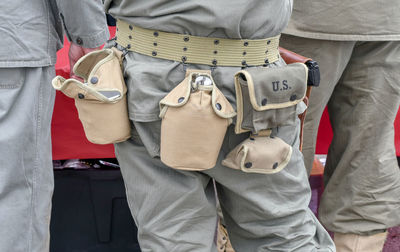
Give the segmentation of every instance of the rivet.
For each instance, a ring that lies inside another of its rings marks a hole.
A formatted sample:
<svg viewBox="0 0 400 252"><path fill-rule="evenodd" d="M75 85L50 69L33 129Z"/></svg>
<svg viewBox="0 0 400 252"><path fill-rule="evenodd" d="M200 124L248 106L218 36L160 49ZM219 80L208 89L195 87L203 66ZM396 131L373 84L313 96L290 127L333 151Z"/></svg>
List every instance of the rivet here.
<svg viewBox="0 0 400 252"><path fill-rule="evenodd" d="M278 163L276 163L278 162L274 163L272 168L275 169L278 167Z"/></svg>
<svg viewBox="0 0 400 252"><path fill-rule="evenodd" d="M245 43L244 41L244 46L248 46L249 44L250 43L246 41Z"/></svg>
<svg viewBox="0 0 400 252"><path fill-rule="evenodd" d="M215 105L217 109L217 110L221 110L222 108L222 107L220 103L216 103Z"/></svg>
<svg viewBox="0 0 400 252"><path fill-rule="evenodd" d="M214 40L214 44L217 45L219 44L219 40Z"/></svg>
<svg viewBox="0 0 400 252"><path fill-rule="evenodd" d="M290 96L290 101L295 101L297 99L297 95L295 94L294 94Z"/></svg>
<svg viewBox="0 0 400 252"><path fill-rule="evenodd" d="M152 54L152 56L157 56L157 52L155 51L153 51Z"/></svg>
<svg viewBox="0 0 400 252"><path fill-rule="evenodd" d="M217 60L215 58L212 62L213 65L217 65Z"/></svg>
<svg viewBox="0 0 400 252"><path fill-rule="evenodd" d="M245 167L247 168L251 168L252 167L252 163L251 162L247 162L246 164L245 162Z"/></svg>
<svg viewBox="0 0 400 252"><path fill-rule="evenodd" d="M184 97L180 97L178 100L178 103L182 103L183 102L185 98Z"/></svg>
<svg viewBox="0 0 400 252"><path fill-rule="evenodd" d="M97 84L98 82L98 78L96 77L92 77L90 81L92 84Z"/></svg>
<svg viewBox="0 0 400 252"><path fill-rule="evenodd" d="M78 93L78 98L80 99L84 99L85 97L82 93Z"/></svg>
<svg viewBox="0 0 400 252"><path fill-rule="evenodd" d="M129 25L129 29L132 30L133 30L133 26L131 25Z"/></svg>
<svg viewBox="0 0 400 252"><path fill-rule="evenodd" d="M156 37L160 36L158 35L160 34L156 31L152 34Z"/></svg>
<svg viewBox="0 0 400 252"><path fill-rule="evenodd" d="M186 42L190 41L189 40L189 37L184 37L183 41L184 40Z"/></svg>
<svg viewBox="0 0 400 252"><path fill-rule="evenodd" d="M261 104L263 105L261 106L265 106L267 103L267 99L265 98L263 99Z"/></svg>

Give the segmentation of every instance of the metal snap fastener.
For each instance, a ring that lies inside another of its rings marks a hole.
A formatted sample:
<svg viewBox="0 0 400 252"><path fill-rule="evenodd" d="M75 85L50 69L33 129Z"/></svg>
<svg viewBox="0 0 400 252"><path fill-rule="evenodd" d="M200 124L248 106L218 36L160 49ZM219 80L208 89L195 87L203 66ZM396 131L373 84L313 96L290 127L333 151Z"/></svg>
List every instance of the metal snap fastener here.
<svg viewBox="0 0 400 252"><path fill-rule="evenodd" d="M278 163L276 163L278 162L274 163L272 168L275 169L278 167Z"/></svg>
<svg viewBox="0 0 400 252"><path fill-rule="evenodd" d="M158 35L160 34L156 31L152 34L156 37L160 36Z"/></svg>
<svg viewBox="0 0 400 252"><path fill-rule="evenodd" d="M180 97L178 100L178 103L182 103L183 102L185 98L184 97Z"/></svg>
<svg viewBox="0 0 400 252"><path fill-rule="evenodd" d="M188 49L189 48L185 47L184 46L183 51L187 51Z"/></svg>
<svg viewBox="0 0 400 252"><path fill-rule="evenodd" d="M153 44L153 46L157 46L158 45L155 41Z"/></svg>
<svg viewBox="0 0 400 252"><path fill-rule="evenodd" d="M85 97L82 93L78 93L78 98L80 99L84 99Z"/></svg>
<svg viewBox="0 0 400 252"><path fill-rule="evenodd" d="M245 41L247 42L243 42L245 43L242 45L247 46L249 45L249 42Z"/></svg>
<svg viewBox="0 0 400 252"><path fill-rule="evenodd" d="M264 98L261 103L263 107L264 106L267 104L267 100L268 99Z"/></svg>
<svg viewBox="0 0 400 252"><path fill-rule="evenodd" d="M96 77L92 77L90 81L93 85L94 84L98 83L98 78Z"/></svg>
<svg viewBox="0 0 400 252"><path fill-rule="evenodd" d="M183 41L184 40L186 42L190 41L189 40L189 37L184 37Z"/></svg>
<svg viewBox="0 0 400 252"><path fill-rule="evenodd" d="M82 45L83 44L83 40L79 37L76 39L76 43L79 45Z"/></svg>
<svg viewBox="0 0 400 252"><path fill-rule="evenodd" d="M152 54L152 56L157 56L157 52L155 51L153 51Z"/></svg>
<svg viewBox="0 0 400 252"><path fill-rule="evenodd" d="M242 53L243 55L244 56L248 53L245 51Z"/></svg>
<svg viewBox="0 0 400 252"><path fill-rule="evenodd" d="M251 162L247 162L246 164L245 162L245 167L247 168L251 168L252 167L252 163Z"/></svg>
<svg viewBox="0 0 400 252"><path fill-rule="evenodd" d="M216 103L215 105L217 109L217 110L221 110L222 108L222 107L220 103Z"/></svg>
<svg viewBox="0 0 400 252"><path fill-rule="evenodd" d="M219 52L215 50L213 53L216 54Z"/></svg>
<svg viewBox="0 0 400 252"><path fill-rule="evenodd" d="M297 95L295 94L294 94L290 96L290 101L295 101L297 99Z"/></svg>

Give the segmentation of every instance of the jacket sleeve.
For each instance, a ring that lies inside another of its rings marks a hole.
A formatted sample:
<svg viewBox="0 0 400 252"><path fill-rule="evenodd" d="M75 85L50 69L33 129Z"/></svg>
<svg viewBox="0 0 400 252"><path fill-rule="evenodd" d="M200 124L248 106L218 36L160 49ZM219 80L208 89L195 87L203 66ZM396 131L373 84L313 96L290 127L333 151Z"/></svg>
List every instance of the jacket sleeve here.
<svg viewBox="0 0 400 252"><path fill-rule="evenodd" d="M56 2L60 17L63 23L68 40L86 48L95 48L105 43L109 37L109 33L108 29L102 0L56 0Z"/></svg>

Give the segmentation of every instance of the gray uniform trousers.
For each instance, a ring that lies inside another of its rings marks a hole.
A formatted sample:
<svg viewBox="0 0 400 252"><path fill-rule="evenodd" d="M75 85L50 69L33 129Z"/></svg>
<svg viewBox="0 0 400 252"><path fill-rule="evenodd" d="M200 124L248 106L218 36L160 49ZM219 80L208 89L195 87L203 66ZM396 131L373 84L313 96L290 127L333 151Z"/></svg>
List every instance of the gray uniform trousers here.
<svg viewBox="0 0 400 252"><path fill-rule="evenodd" d="M321 86L313 89L304 128L304 139L303 152L307 169L310 173L314 156L317 132L322 112L327 104L333 131L334 137L329 149L324 176L325 188L319 209L319 218L327 229L335 232L367 235L380 232L389 227L400 225L400 171L397 163L394 142L394 129L393 125L400 103L400 41L384 42L330 41L301 38L287 35L282 35L281 46L316 60L320 64L321 74Z"/></svg>
<svg viewBox="0 0 400 252"><path fill-rule="evenodd" d="M53 180L51 150L50 127L55 92L51 86L51 80L54 75L54 66L39 68L0 68L0 227L0 252L38 252L49 251L49 229L51 200L53 189Z"/></svg>
<svg viewBox="0 0 400 252"><path fill-rule="evenodd" d="M310 199L310 190L302 155L298 149L299 141L299 124L273 129L279 137L294 147L291 160L287 167L278 173L269 175L263 174L247 173L222 166L221 161L230 151L248 136L248 134L235 135L233 127L229 127L215 167L202 172L175 170L163 164L157 156L159 151L160 120L141 122L133 119L131 139L115 145L116 153L125 183L129 206L138 228L138 239L143 252L216 252L216 246L214 241L217 221L215 194L212 179L215 179L219 198L229 234L236 252L269 251L335 251L333 242L308 207ZM130 52L126 57L124 72L128 88L128 102L131 118L142 111L131 111L136 108L147 109L151 103L156 103L185 77L184 69L180 63L156 59ZM233 74L241 68L229 68L217 67L212 72L216 84L229 99L233 99ZM144 82L142 76L150 76L155 82ZM199 65L187 67L209 69L209 67ZM150 73L147 69L150 63L153 69Z"/></svg>

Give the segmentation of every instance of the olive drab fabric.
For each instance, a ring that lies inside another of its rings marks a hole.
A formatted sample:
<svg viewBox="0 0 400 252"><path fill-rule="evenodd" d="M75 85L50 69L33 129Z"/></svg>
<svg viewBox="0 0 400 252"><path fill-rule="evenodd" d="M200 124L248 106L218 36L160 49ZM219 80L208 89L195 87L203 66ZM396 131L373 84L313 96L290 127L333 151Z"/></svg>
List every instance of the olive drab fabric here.
<svg viewBox="0 0 400 252"><path fill-rule="evenodd" d="M400 1L396 0L387 0L383 1L369 0L294 0L292 17L290 22L284 33L301 37L316 39L344 41L379 41L400 40L400 17L399 13L400 5Z"/></svg>
<svg viewBox="0 0 400 252"><path fill-rule="evenodd" d="M191 251L206 252L217 251L215 236L217 221L215 191L212 181L216 180L216 188L233 248L237 252L260 251L303 251L334 252L333 242L308 207L310 191L301 153L298 148L299 142L300 121L295 119L295 124L272 128L270 133L292 147L292 153L289 163L278 173L270 174L248 173L227 167L220 163L237 146L249 137L249 133L235 134L233 125L227 127L215 164L212 168L199 171L190 171L174 169L159 158L163 151L162 141L162 120L158 115L168 116L168 112L176 112L189 104L178 107L167 106L166 112L158 103L170 94L175 93L177 87L184 80L189 69L205 70L210 72L213 82L235 111L237 109L234 79L234 74L241 70L241 66L211 66L194 62L188 63L146 55L130 50L125 56L124 74L128 90L128 112L133 125L131 138L126 141L115 144L116 154L120 164L125 183L130 210L138 227L138 238L142 251ZM238 0L229 1L195 0L116 1L106 0L106 9L113 17L139 27L159 31L213 38L242 39L263 39L279 35L288 22L291 11L292 0L250 0L245 3ZM276 62L263 62L266 68L282 67L286 64L279 56ZM212 125L204 127L200 124L194 130L208 131ZM108 45L124 50L122 46L114 41ZM180 97L175 95L172 104L176 104ZM218 116L216 108L211 106L214 116ZM192 99L193 92L189 97L188 102ZM181 48L177 54L186 49ZM243 66L246 70L252 67ZM199 97L193 96L197 102ZM209 96L206 104L210 104ZM150 44L149 49L156 45ZM186 96L182 95L184 102Z"/></svg>
<svg viewBox="0 0 400 252"><path fill-rule="evenodd" d="M236 114L232 107L218 88L214 82L211 75L211 71L198 71L189 69L184 80L173 89L167 96L160 101L160 117L162 118L161 135L160 156L162 161L169 166L177 169L188 170L202 170L209 169L215 166L217 159L227 128Z"/></svg>
<svg viewBox="0 0 400 252"><path fill-rule="evenodd" d="M130 137L130 125L127 112L126 95L127 90L121 69L121 53L115 49L105 49L92 52L82 57L75 65L73 70L76 75L83 78L84 82L73 79L66 80L62 77L58 76L52 80L54 88L61 91L68 96L75 99L75 104L79 114L79 118L82 122L87 139L92 142L98 144L108 144L123 141Z"/></svg>
<svg viewBox="0 0 400 252"><path fill-rule="evenodd" d="M0 67L38 67L54 65L56 62L56 51L61 48L64 38L63 30L70 41L86 48L96 48L109 38L109 32L106 28L106 21L101 0L92 0L88 1L76 0L31 0L27 1L23 0L0 0L0 27L2 38L0 41Z"/></svg>

